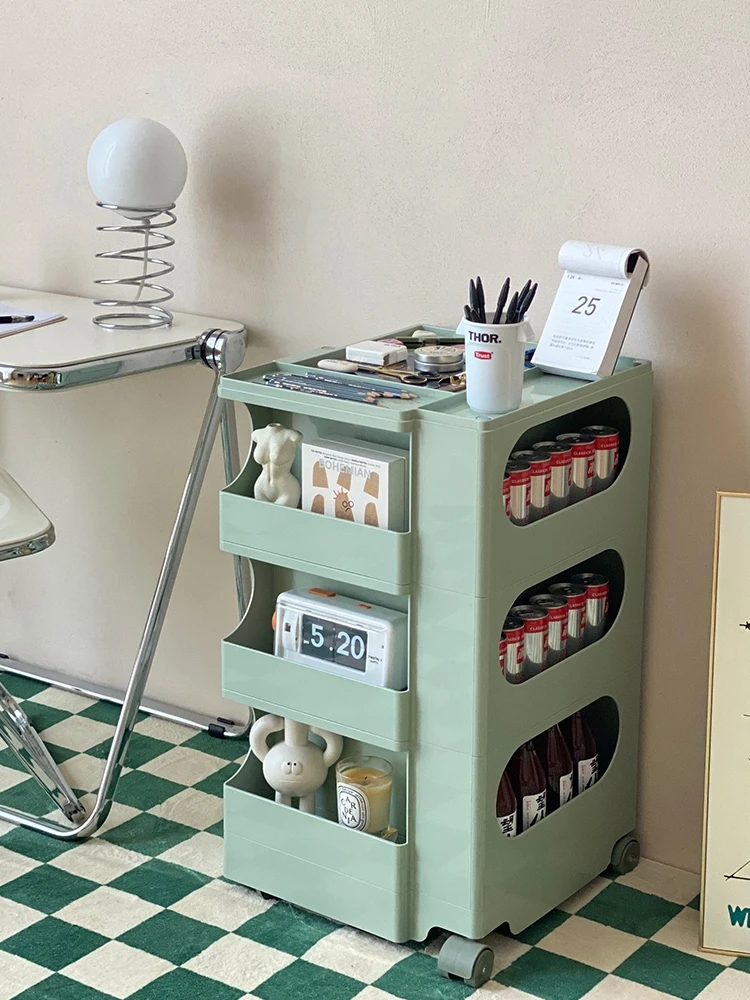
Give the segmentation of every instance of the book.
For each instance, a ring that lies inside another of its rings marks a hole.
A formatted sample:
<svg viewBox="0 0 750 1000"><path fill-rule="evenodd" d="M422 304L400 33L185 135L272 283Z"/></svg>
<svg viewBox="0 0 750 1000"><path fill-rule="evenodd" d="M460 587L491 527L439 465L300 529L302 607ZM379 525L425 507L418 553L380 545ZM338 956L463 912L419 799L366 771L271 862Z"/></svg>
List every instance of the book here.
<svg viewBox="0 0 750 1000"><path fill-rule="evenodd" d="M568 241L561 248L558 259L564 273L538 345L533 357L533 365L547 372L588 380L593 380L613 374L641 290L647 283L649 275L648 255L641 249Z"/></svg>
<svg viewBox="0 0 750 1000"><path fill-rule="evenodd" d="M0 337L22 332L62 321L67 318L61 314L51 313L39 310L33 310L34 320L29 322L23 323L0 324ZM7 315L31 314L18 306L14 306L0 301L0 316Z"/></svg>
<svg viewBox="0 0 750 1000"><path fill-rule="evenodd" d="M400 449L343 439L321 439L301 444L301 505L304 510L372 526L398 531L407 530L407 452Z"/></svg>

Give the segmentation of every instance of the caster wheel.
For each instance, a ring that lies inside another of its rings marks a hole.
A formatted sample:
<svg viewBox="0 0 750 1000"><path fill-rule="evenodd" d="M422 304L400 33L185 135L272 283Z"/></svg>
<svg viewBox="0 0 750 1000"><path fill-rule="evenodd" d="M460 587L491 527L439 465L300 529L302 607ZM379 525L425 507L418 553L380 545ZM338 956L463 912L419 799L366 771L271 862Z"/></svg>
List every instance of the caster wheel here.
<svg viewBox="0 0 750 1000"><path fill-rule="evenodd" d="M624 875L634 870L637 866L640 860L640 845L639 841L633 834L627 835L616 842L613 848L611 858L611 866L618 875Z"/></svg>
<svg viewBox="0 0 750 1000"><path fill-rule="evenodd" d="M471 941L457 935L451 935L443 944L438 957L438 970L445 978L461 979L468 986L479 988L488 982L491 977L494 959L492 950L480 942Z"/></svg>

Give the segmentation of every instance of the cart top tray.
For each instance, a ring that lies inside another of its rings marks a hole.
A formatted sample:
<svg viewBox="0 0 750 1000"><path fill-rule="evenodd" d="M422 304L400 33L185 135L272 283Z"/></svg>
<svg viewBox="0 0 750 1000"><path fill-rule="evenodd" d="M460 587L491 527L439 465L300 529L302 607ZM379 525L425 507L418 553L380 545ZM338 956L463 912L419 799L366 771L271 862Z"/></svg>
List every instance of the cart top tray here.
<svg viewBox="0 0 750 1000"><path fill-rule="evenodd" d="M380 406L368 406L365 419L373 427L404 431L416 419L428 419L460 426L471 427L481 432L492 431L527 415L532 407L542 409L549 403L559 402L561 397L574 393L582 406L586 405L586 396L600 394L603 383L613 389L651 366L649 362L621 356L613 375L597 381L588 381L548 374L533 368L525 371L523 396L520 408L510 413L491 417L476 415L467 405L465 392L449 392L428 386L402 386L417 395L415 400L384 400ZM220 393L223 397L270 408L335 419L345 423L362 423L365 404L299 393L266 385L262 377L275 372L300 373L316 368L319 359L344 359L346 348L327 347L222 377ZM408 343L413 333L420 329L444 335L453 333L452 328L417 324L384 336L401 338ZM391 378L368 374L366 380L391 388L402 384Z"/></svg>

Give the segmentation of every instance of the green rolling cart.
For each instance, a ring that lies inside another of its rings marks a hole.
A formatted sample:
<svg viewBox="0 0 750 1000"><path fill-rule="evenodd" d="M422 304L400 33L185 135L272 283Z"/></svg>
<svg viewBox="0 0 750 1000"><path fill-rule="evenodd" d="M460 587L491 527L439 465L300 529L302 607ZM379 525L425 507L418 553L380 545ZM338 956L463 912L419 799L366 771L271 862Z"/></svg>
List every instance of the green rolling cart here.
<svg viewBox="0 0 750 1000"><path fill-rule="evenodd" d="M614 375L593 384L528 370L521 409L502 416L481 419L466 407L465 394L417 388L418 400L375 407L270 388L261 379L267 372L305 370L322 357L343 357L343 351L326 350L223 377L221 396L246 403L255 428L273 421L298 429L306 438L339 436L407 449L410 456L410 517L407 531L395 532L256 501L252 489L260 468L252 459L221 497L221 548L254 561L255 597L241 624L223 644L223 692L229 699L339 733L345 738L344 754L366 752L390 759L394 772L392 822L400 833L395 843L337 825L333 768L317 797L315 816L276 803L252 753L225 787L225 873L228 878L392 941L423 940L434 927L452 932L439 955L439 970L478 986L490 975L492 956L479 940L504 922L517 934L612 864L622 872L638 863L635 816L652 385L651 363L622 358ZM409 615L409 679L406 691L375 687L274 656L271 619L278 593L312 585L403 611ZM605 637L520 685L508 684L498 667L498 638L511 605L550 580L585 568L608 575L611 588L609 623ZM507 458L518 448L591 423L614 425L621 430L620 473L609 489L527 526L513 525L504 513L502 479ZM519 837L503 837L495 817L496 792L502 773L517 747L584 707L598 745L601 777L595 785ZM397 333L407 338L418 326Z"/></svg>

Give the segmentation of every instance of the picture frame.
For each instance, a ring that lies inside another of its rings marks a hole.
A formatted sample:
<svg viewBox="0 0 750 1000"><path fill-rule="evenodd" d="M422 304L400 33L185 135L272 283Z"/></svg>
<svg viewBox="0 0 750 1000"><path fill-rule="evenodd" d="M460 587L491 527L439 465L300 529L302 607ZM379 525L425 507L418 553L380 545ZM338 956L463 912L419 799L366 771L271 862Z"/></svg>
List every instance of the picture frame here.
<svg viewBox="0 0 750 1000"><path fill-rule="evenodd" d="M750 493L717 492L715 529L706 748L700 925L700 948L707 952L736 955L750 955L750 823L745 823L743 813L749 800L746 790L750 784Z"/></svg>

